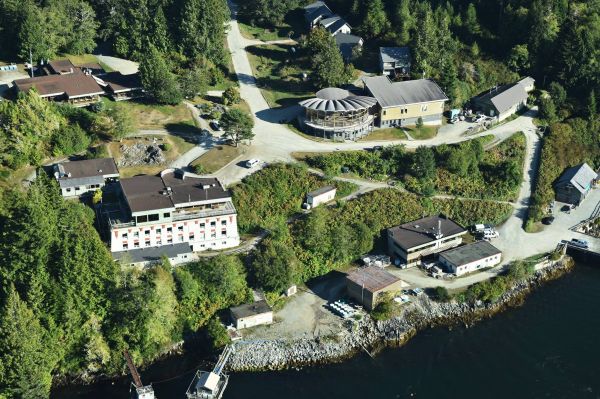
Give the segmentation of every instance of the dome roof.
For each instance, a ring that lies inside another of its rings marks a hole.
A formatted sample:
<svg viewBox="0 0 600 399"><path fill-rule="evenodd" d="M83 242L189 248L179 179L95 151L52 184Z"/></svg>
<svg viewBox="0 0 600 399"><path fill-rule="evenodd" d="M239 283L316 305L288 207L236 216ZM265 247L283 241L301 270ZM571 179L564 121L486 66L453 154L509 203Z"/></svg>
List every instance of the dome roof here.
<svg viewBox="0 0 600 399"><path fill-rule="evenodd" d="M299 104L305 108L321 111L352 111L370 108L376 104L376 99L372 97L362 96L355 96L346 90L338 88L326 88L316 92L316 98L301 101Z"/></svg>

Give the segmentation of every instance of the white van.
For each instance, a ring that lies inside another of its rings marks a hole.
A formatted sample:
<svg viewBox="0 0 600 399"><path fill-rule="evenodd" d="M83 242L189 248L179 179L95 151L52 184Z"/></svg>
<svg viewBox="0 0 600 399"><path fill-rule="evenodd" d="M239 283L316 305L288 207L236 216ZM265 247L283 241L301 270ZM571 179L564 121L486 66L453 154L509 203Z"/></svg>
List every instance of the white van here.
<svg viewBox="0 0 600 399"><path fill-rule="evenodd" d="M257 159L251 159L246 161L245 166L248 168L252 168L259 164L260 161Z"/></svg>
<svg viewBox="0 0 600 399"><path fill-rule="evenodd" d="M490 239L497 238L499 237L499 233L497 231L493 230L485 230L483 233L483 238L486 239Z"/></svg>

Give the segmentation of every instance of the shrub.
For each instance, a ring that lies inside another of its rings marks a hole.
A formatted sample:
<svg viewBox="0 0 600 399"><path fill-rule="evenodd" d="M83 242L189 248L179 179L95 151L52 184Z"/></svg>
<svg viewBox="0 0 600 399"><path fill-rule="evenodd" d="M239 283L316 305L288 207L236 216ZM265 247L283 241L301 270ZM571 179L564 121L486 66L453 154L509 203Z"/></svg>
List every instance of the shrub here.
<svg viewBox="0 0 600 399"><path fill-rule="evenodd" d="M424 123L422 117L420 117L417 119L416 126L418 128L420 128L424 126Z"/></svg>
<svg viewBox="0 0 600 399"><path fill-rule="evenodd" d="M228 87L223 93L223 103L226 105L230 105L240 103L241 99L239 92L235 87Z"/></svg>
<svg viewBox="0 0 600 399"><path fill-rule="evenodd" d="M389 319L393 317L395 312L395 305L393 300L390 296L386 294L377 304L374 309L370 313L373 319L380 321Z"/></svg>
<svg viewBox="0 0 600 399"><path fill-rule="evenodd" d="M450 300L452 298L451 297L448 291L445 287L439 286L434 289L434 294L436 299L442 302L446 302Z"/></svg>
<svg viewBox="0 0 600 399"><path fill-rule="evenodd" d="M199 175L206 173L206 171L203 165L202 164L198 164L194 166L194 172Z"/></svg>
<svg viewBox="0 0 600 399"><path fill-rule="evenodd" d="M172 145L169 143L163 143L161 146L162 150L165 151L170 151L172 149Z"/></svg>
<svg viewBox="0 0 600 399"><path fill-rule="evenodd" d="M212 317L209 321L206 326L206 330L207 336L211 342L212 348L216 350L225 346L231 342L225 326L219 321L217 317Z"/></svg>

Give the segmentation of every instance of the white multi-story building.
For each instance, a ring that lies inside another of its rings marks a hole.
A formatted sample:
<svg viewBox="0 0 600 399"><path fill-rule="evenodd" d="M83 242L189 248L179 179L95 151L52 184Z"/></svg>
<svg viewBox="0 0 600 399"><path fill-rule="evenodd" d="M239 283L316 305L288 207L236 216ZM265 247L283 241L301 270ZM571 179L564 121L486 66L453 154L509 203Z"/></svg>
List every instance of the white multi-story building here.
<svg viewBox="0 0 600 399"><path fill-rule="evenodd" d="M231 199L231 195L216 178L201 177L178 170L167 169L158 176L141 175L120 180L120 192L121 200L118 206L107 212L110 235L110 247L116 258L126 258L124 251L128 252L131 263L138 263L145 259L145 252L157 253L157 249L163 247L167 256L182 253L182 248L185 244L189 245L189 252L236 247L240 242L237 226L237 213ZM175 247L177 251L168 251Z"/></svg>

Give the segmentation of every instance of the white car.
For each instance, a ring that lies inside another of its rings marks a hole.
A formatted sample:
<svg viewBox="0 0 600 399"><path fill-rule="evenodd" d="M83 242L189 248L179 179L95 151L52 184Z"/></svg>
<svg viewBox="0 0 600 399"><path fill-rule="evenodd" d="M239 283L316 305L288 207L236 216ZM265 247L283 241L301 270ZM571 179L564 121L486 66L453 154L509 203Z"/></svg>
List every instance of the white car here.
<svg viewBox="0 0 600 399"><path fill-rule="evenodd" d="M252 168L258 165L260 161L257 159L251 159L246 161L245 166L248 168Z"/></svg>

